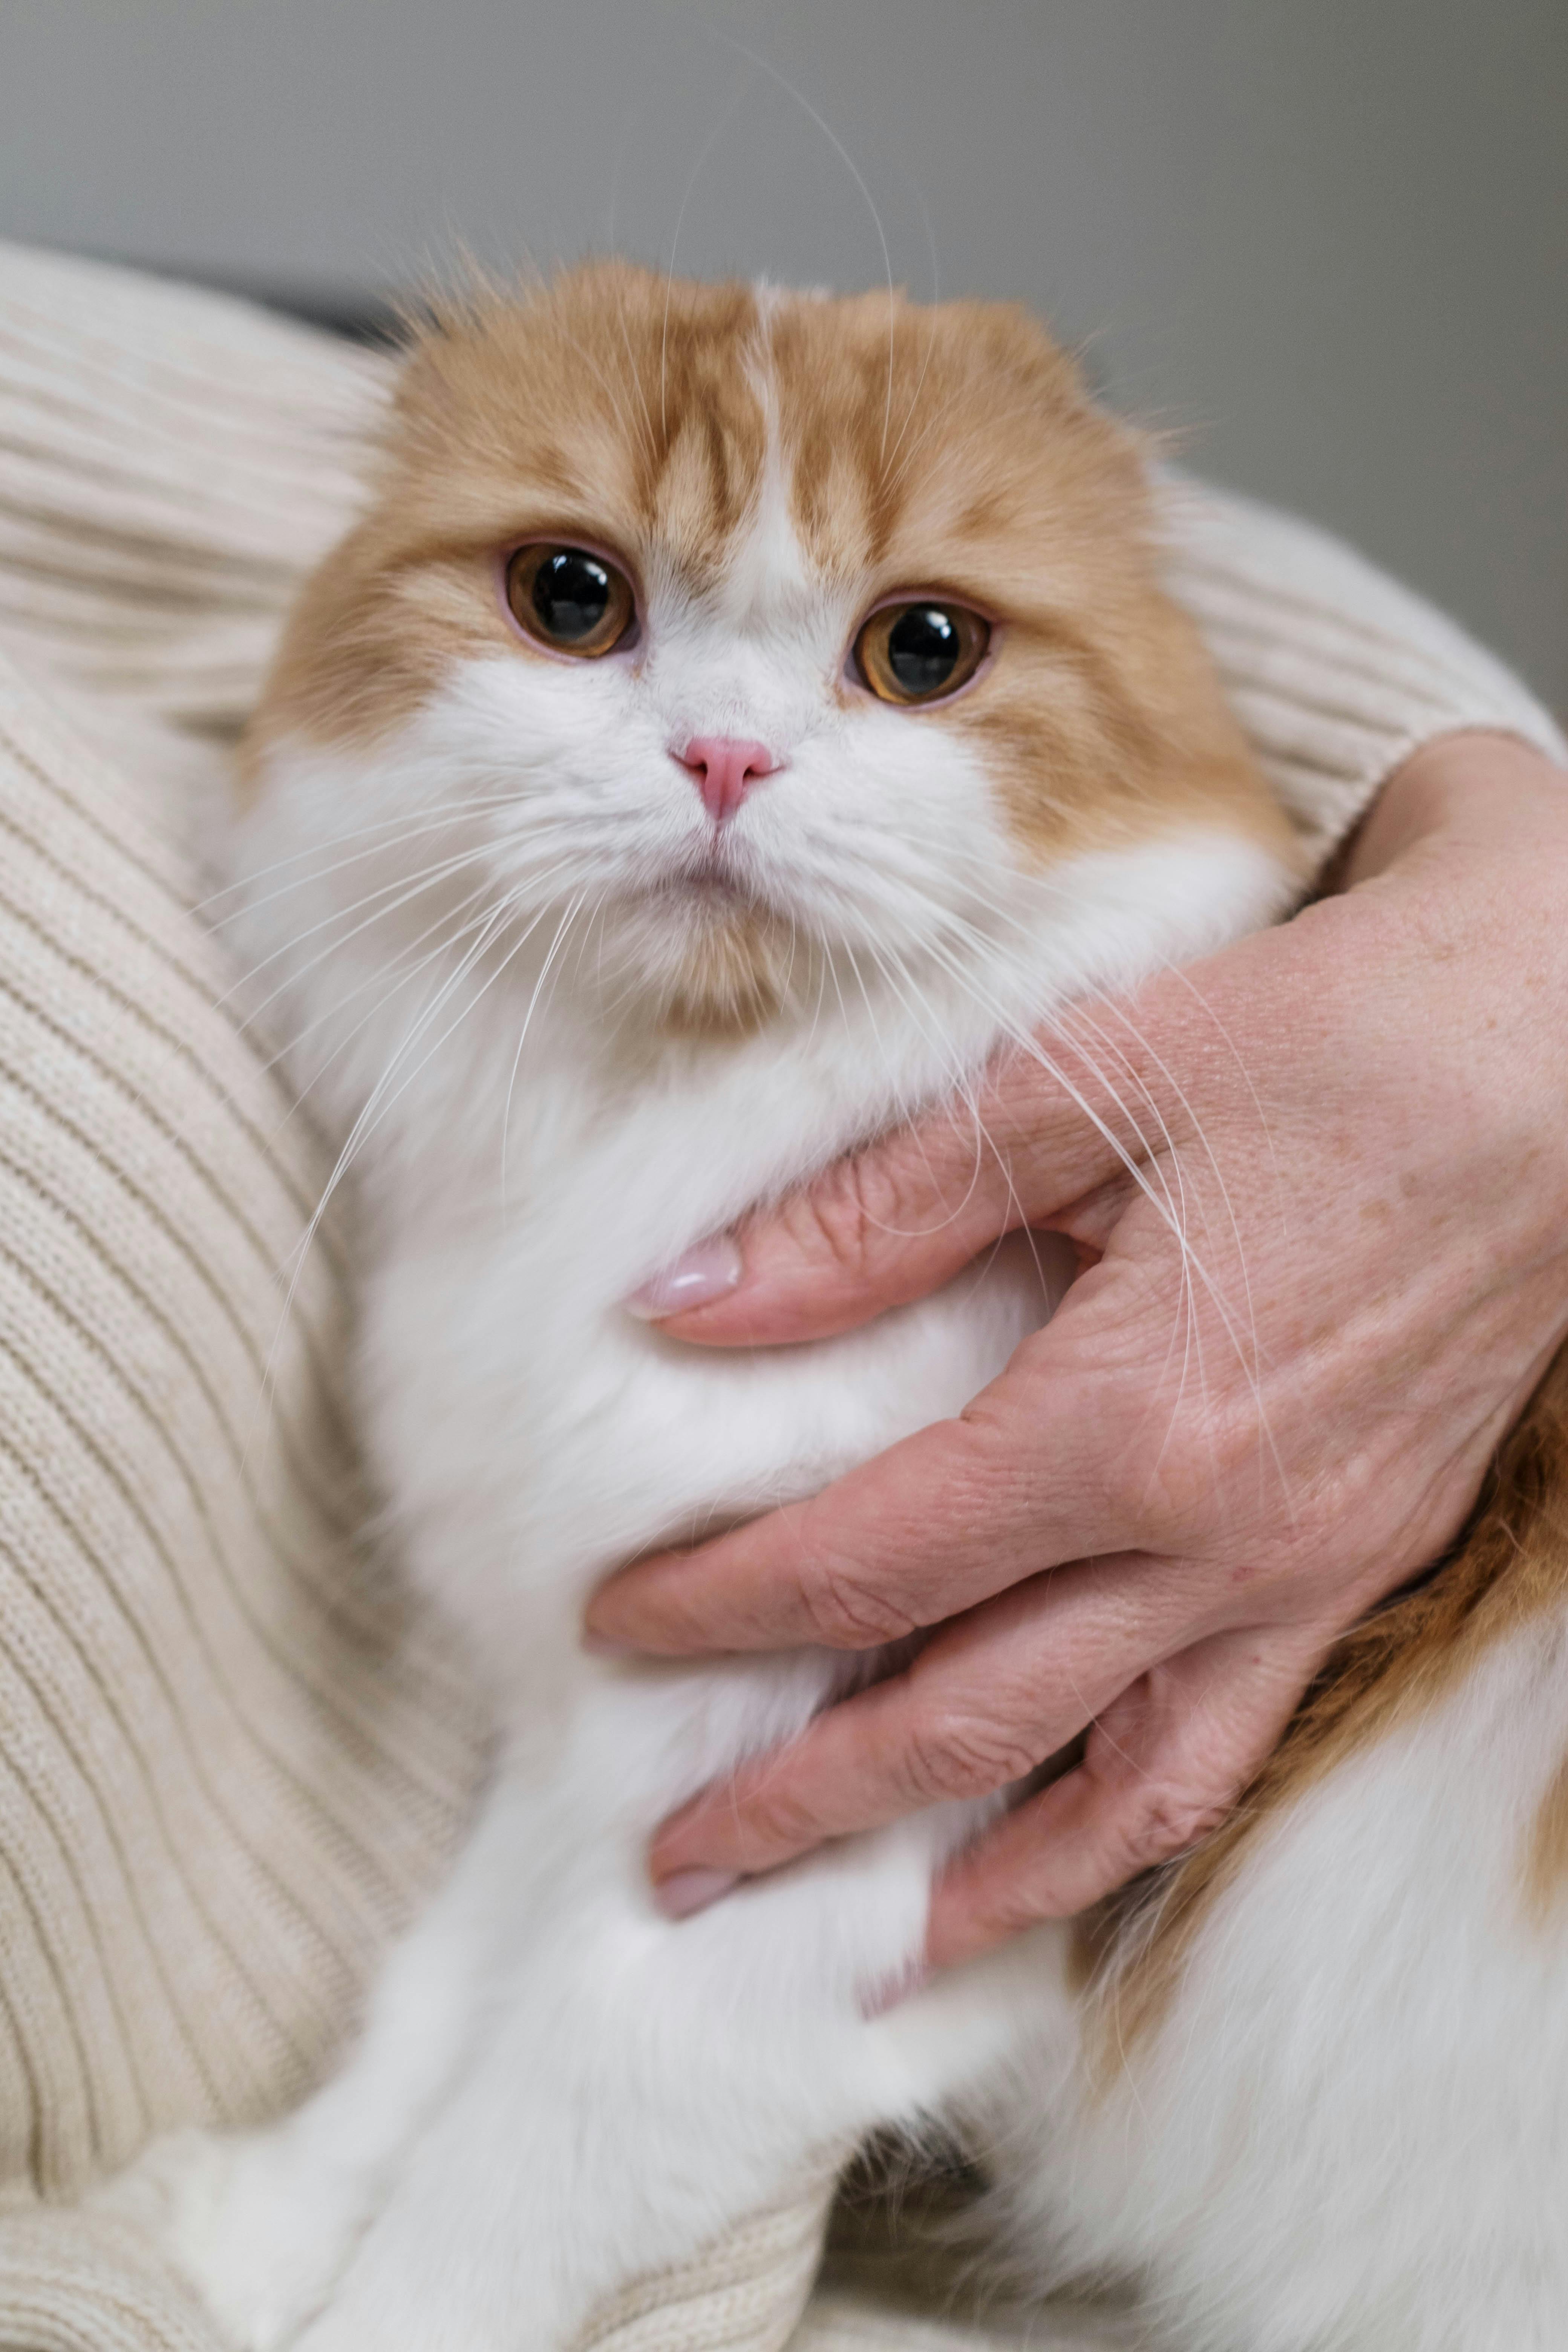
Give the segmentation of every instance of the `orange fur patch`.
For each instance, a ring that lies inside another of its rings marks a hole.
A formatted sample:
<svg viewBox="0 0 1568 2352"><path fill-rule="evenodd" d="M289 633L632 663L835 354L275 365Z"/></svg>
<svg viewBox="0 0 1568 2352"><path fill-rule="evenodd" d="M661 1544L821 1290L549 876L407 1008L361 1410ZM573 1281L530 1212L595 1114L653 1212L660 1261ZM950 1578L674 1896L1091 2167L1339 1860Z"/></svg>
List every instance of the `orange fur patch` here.
<svg viewBox="0 0 1568 2352"><path fill-rule="evenodd" d="M682 283L621 263L600 263L515 299L477 298L422 332L405 367L369 514L309 583L284 639L248 748L285 730L330 741L373 742L395 732L458 659L490 651L528 659L498 608L496 553L530 537L578 538L618 551L635 577L670 576L699 591L721 571L758 509L772 437L807 566L865 609L897 588L944 589L985 611L995 624L996 659L964 695L910 721L949 728L982 749L1025 854L1049 858L1208 816L1289 851L1289 833L1226 709L1194 628L1161 591L1140 444L1087 399L1073 364L1022 310L974 302L923 308L884 294L837 299Z"/></svg>
<svg viewBox="0 0 1568 2352"><path fill-rule="evenodd" d="M901 588L944 590L988 614L997 626L997 658L973 690L921 716L977 744L997 781L1016 836L1038 858L1149 836L1163 821L1213 821L1280 846L1287 837L1192 624L1161 591L1142 444L1088 400L1076 368L1035 320L1016 306L963 301L924 309L879 294L830 301L786 299L770 317L767 334L795 523L807 555L826 580L856 583L866 606Z"/></svg>
<svg viewBox="0 0 1568 2352"><path fill-rule="evenodd" d="M1350 1758L1441 1699L1471 1671L1486 1650L1568 1598L1568 1349L1563 1349L1500 1452L1467 1529L1448 1561L1416 1588L1379 1609L1341 1640L1308 1692L1278 1746L1223 1825L1200 1848L1097 1909L1079 1927L1079 1963L1105 2004L1102 2058L1111 2065L1165 2016L1200 1929L1221 1895L1233 1884L1256 1836L1288 1806ZM1521 1901L1528 1918L1542 1924L1568 1891L1568 1762L1566 1759L1540 1809L1521 1867Z"/></svg>

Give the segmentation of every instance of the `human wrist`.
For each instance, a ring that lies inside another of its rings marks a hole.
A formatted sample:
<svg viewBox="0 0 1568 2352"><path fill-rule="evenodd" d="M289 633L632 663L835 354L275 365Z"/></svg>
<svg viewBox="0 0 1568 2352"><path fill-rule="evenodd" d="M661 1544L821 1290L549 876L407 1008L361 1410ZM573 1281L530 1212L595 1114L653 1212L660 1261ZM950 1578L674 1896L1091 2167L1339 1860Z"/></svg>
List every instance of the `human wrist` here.
<svg viewBox="0 0 1568 2352"><path fill-rule="evenodd" d="M1451 732L1423 744L1394 772L1348 846L1334 886L1346 890L1385 873L1417 850L1473 835L1479 822L1501 830L1534 814L1556 834L1561 824L1568 839L1568 772L1517 735L1469 729Z"/></svg>

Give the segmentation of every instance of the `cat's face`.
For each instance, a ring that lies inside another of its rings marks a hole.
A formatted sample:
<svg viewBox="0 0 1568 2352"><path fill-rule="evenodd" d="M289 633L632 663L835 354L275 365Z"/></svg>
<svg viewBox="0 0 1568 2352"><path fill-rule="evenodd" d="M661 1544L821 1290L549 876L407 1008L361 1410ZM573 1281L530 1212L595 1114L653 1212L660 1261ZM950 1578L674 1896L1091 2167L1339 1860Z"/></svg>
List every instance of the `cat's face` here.
<svg viewBox="0 0 1568 2352"><path fill-rule="evenodd" d="M515 303L486 302L429 334L409 361L373 510L312 583L295 618L256 732L261 771L279 744L331 746L384 777L390 810L441 813L479 850L464 880L525 919L570 910L595 940L588 969L664 1025L737 1029L822 993L824 971L889 980L968 961L975 945L1039 916L1041 881L1077 855L1206 826L1280 847L1284 831L1225 713L1195 637L1156 587L1138 447L1085 401L1073 370L1034 323L1012 310L704 288L601 264Z"/></svg>

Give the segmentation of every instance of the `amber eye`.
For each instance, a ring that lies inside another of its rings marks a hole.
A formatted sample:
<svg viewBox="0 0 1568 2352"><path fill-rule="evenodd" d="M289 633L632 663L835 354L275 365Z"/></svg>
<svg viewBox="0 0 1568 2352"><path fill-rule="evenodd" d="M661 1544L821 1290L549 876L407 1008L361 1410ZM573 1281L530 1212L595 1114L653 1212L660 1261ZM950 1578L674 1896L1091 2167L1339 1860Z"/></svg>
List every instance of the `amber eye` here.
<svg viewBox="0 0 1568 2352"><path fill-rule="evenodd" d="M930 601L914 601L879 608L863 625L853 649L856 665L863 682L883 701L903 704L931 703L951 694L973 677L988 647L990 626L980 615L963 607Z"/></svg>
<svg viewBox="0 0 1568 2352"><path fill-rule="evenodd" d="M506 569L506 599L520 628L543 645L592 659L610 652L626 635L635 618L635 598L628 580L615 565L584 549L545 542L524 547L511 556Z"/></svg>

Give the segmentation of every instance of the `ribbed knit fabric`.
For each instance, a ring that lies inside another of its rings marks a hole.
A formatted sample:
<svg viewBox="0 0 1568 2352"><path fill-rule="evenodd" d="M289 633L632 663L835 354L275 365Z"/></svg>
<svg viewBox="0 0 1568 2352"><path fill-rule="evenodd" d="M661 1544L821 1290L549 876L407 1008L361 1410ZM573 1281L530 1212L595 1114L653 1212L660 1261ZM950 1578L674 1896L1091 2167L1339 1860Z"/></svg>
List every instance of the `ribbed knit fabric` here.
<svg viewBox="0 0 1568 2352"><path fill-rule="evenodd" d="M1516 677L1452 621L1326 533L1263 505L1171 473L1163 481L1168 585L1197 621L1252 748L1319 861L1326 859L1364 809L1379 783L1420 745L1444 733L1475 727L1511 731L1562 763L1568 756L1562 732Z"/></svg>
<svg viewBox="0 0 1568 2352"><path fill-rule="evenodd" d="M837 2164L829 2158L795 2195L746 2223L724 2242L677 2273L638 2284L615 2297L573 2348L573 2352L784 2352L805 2309L818 2267Z"/></svg>
<svg viewBox="0 0 1568 2352"><path fill-rule="evenodd" d="M341 1399L344 1307L341 1236L329 1227L301 1265L287 1315L281 1284L330 1161L232 1013L221 939L195 917L194 813L250 706L289 595L354 509L358 456L384 403L390 363L229 301L74 260L0 247L0 2352L215 2352L200 2317L113 2224L57 2204L172 2124L257 2117L300 2096L348 2023L378 1951L431 1884L459 1830L480 1763L484 1727L443 1633L357 1549L362 1501ZM1315 845L1327 849L1415 742L1458 725L1505 726L1563 755L1552 725L1510 677L1439 617L1305 526L1178 484L1167 497L1173 583L1205 625L1245 724ZM800 2318L819 2247L826 2179L681 2274L623 2297L584 2343L596 2352L778 2352ZM842 2295L818 2300L792 2352L950 2352L995 2336L902 2319ZM1068 2314L1032 2345L1089 2343Z"/></svg>
<svg viewBox="0 0 1568 2352"><path fill-rule="evenodd" d="M789 2345L789 2352L999 2352L1002 2347L1016 2352L1145 2352L1148 2336L1117 2314L1100 2315L1085 2306L1054 2305L1024 2322L997 2315L990 2320L929 2317L850 2295L826 2292L815 2299L808 2315Z"/></svg>
<svg viewBox="0 0 1568 2352"><path fill-rule="evenodd" d="M177 2284L152 2267L132 2236L95 2216L37 2211L7 2217L0 2232L0 2352L223 2352L206 2322Z"/></svg>

